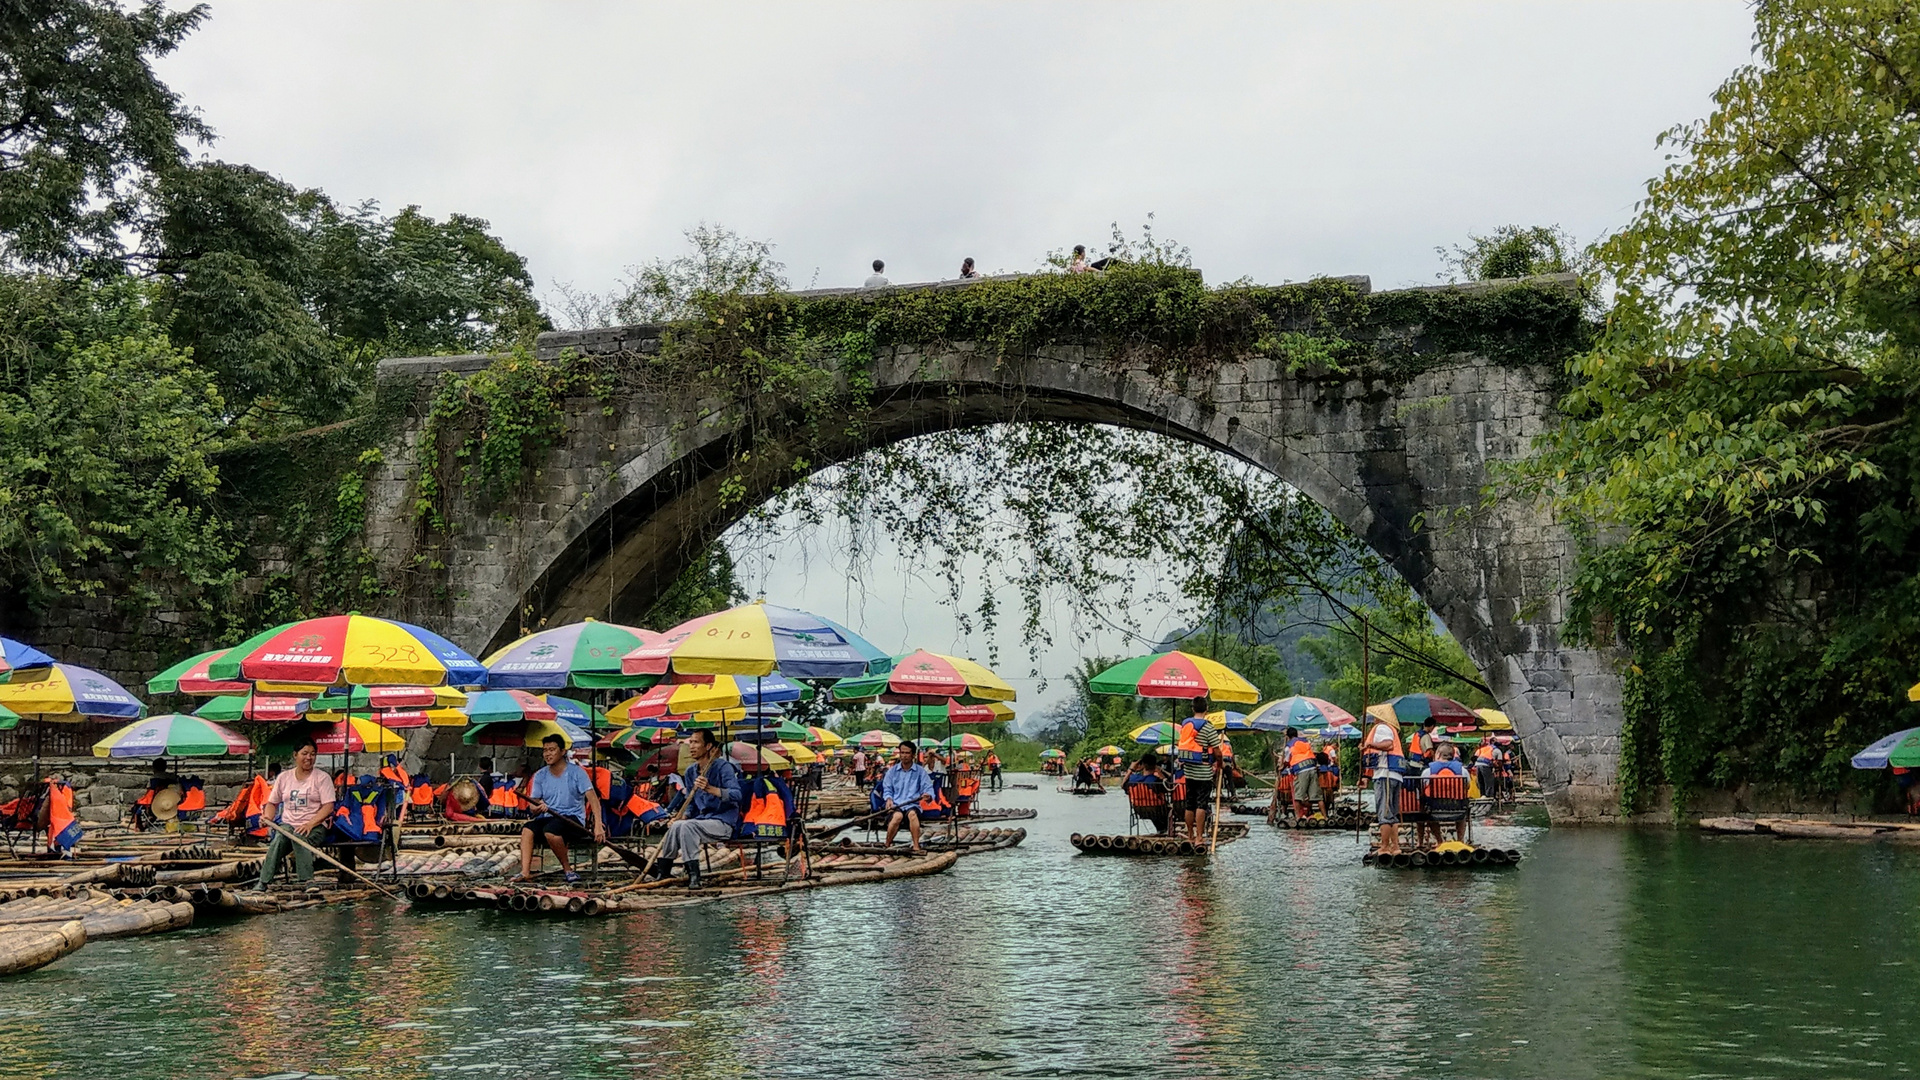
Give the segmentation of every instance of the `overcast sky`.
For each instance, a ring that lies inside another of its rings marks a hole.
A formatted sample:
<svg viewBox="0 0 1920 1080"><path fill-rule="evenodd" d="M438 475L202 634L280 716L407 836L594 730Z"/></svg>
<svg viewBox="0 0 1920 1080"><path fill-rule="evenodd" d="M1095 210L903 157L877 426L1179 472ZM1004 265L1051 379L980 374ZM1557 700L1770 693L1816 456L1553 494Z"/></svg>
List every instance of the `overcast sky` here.
<svg viewBox="0 0 1920 1080"><path fill-rule="evenodd" d="M1749 55L1751 18L1743 2L1189 4L1081 3L748 4L275 2L213 3L211 19L161 69L218 134L214 156L246 162L343 200L478 215L527 260L544 296L559 282L604 291L628 265L682 250L681 232L704 219L774 243L795 285L857 285L877 256L896 282L953 276L964 255L990 269L1031 270L1049 249L1104 242L1112 221L1132 231L1153 212L1159 233L1188 245L1208 279L1277 282L1327 274L1371 274L1377 288L1432 281L1440 266L1433 249L1503 224L1559 224L1586 241L1622 224L1662 160L1654 136L1709 111L1711 91ZM932 600L942 589L906 578L885 558L853 588L820 538L749 566L770 596L874 626L876 642L985 655ZM1057 679L1077 650L1063 646L1044 665ZM1025 694L1027 712L1061 690Z"/></svg>

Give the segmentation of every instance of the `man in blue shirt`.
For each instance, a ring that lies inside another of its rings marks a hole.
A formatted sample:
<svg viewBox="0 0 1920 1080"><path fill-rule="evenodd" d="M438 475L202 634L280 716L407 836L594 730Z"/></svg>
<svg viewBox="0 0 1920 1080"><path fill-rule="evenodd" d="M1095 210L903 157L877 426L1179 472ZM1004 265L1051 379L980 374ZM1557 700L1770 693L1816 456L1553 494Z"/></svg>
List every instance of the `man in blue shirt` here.
<svg viewBox="0 0 1920 1080"><path fill-rule="evenodd" d="M700 855L705 843L726 841L734 836L746 801L741 776L735 765L721 754L721 743L712 731L698 728L689 734L688 745L695 761L686 771L683 789L668 803L667 812L676 815L669 823L659 846L651 878L667 877L675 860L681 861L689 889L701 888ZM683 806L688 810L683 817L676 814Z"/></svg>
<svg viewBox="0 0 1920 1080"><path fill-rule="evenodd" d="M577 882L580 876L569 867L568 842L584 843L588 839L589 820L593 841L604 843L606 839L605 825L601 816L598 795L585 771L566 759L566 741L560 734L550 734L542 741L542 753L545 766L534 773L529 784L529 805L537 814L521 830L521 871L516 881L527 881L532 879L532 862L537 840L542 840L558 857L566 882Z"/></svg>
<svg viewBox="0 0 1920 1080"><path fill-rule="evenodd" d="M897 747L895 764L887 769L880 783L880 793L885 810L892 811L886 834L886 845L893 844L903 820L908 824L911 838L911 851L916 854L923 853L919 811L921 800L934 794L934 783L928 770L918 763L915 744L911 741L904 741Z"/></svg>

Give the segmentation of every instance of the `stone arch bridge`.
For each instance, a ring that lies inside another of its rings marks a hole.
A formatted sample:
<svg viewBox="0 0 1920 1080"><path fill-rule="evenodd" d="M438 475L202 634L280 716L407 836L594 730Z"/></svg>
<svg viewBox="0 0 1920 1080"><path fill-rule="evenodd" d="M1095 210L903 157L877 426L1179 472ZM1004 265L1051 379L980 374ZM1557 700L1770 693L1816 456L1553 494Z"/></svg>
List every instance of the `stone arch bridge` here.
<svg viewBox="0 0 1920 1080"><path fill-rule="evenodd" d="M936 430L1021 419L1107 423L1162 432L1235 455L1272 472L1321 504L1389 560L1458 638L1516 727L1559 820L1597 820L1613 816L1621 713L1617 656L1564 644L1561 631L1575 551L1570 532L1535 504L1482 504L1492 465L1519 457L1555 417L1562 358L1498 362L1468 351L1433 358L1401 382L1298 378L1265 359L1221 365L1206 385L1173 386L1142 369L1114 364L1094 346L1057 345L1005 360L963 341L932 349L893 348L875 357L871 415L861 442L828 447L821 468L875 446ZM616 396L608 403L585 399L569 412L565 433L501 507L449 514L452 532L435 551L447 569L436 599L401 599L393 606L472 648L499 646L525 626L590 617L636 619L730 519L710 516L737 437L713 402ZM411 393L412 408L369 482L368 545L389 572L417 562L422 540L409 512L418 491L417 445L432 389L444 372L477 370L489 357L389 359L380 366L384 392ZM624 326L541 335L536 353L550 360L565 351L642 357L659 349L661 327ZM779 476L751 476L741 514L776 489ZM1415 340L1421 327L1388 328Z"/></svg>

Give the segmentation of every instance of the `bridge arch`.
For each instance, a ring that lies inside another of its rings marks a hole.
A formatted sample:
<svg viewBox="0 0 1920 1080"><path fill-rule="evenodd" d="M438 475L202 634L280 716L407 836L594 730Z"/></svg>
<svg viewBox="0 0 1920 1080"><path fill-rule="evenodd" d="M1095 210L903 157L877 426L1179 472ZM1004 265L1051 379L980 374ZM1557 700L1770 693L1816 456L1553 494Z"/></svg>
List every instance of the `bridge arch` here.
<svg viewBox="0 0 1920 1080"><path fill-rule="evenodd" d="M813 468L844 462L871 448L929 432L1012 421L1105 423L1162 433L1234 455L1274 474L1319 503L1393 565L1454 633L1516 725L1558 817L1589 819L1612 815L1620 718L1616 657L1564 645L1559 634L1574 551L1570 533L1536 505L1483 502L1492 464L1522 455L1555 414L1559 364L1497 362L1469 352L1444 356L1404 379L1303 378L1262 359L1222 365L1207 378L1182 383L1115 360L1093 345L1055 345L1006 359L966 342L887 350L874 358L870 403L858 431L807 443ZM517 493L492 513L460 513L444 551L448 583L440 600L403 599L404 613L471 643L504 644L524 626L593 617L634 618L646 610L695 554L794 475L777 441L740 469L740 410L638 394L574 409L565 435ZM397 524L417 484L418 409L373 483L370 541L384 563L398 566L416 553L418 534ZM657 349L662 328L642 326L542 335L537 352L555 359L565 350L642 357ZM477 368L486 357L388 360L382 378L427 383L444 371ZM734 476L747 484L731 513L714 513L721 483Z"/></svg>

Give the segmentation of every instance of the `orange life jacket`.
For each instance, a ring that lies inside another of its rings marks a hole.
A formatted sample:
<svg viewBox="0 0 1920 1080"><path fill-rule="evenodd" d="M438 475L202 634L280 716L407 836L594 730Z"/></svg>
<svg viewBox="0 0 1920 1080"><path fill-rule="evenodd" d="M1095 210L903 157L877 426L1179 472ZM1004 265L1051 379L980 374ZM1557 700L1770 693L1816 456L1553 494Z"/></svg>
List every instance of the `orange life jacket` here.
<svg viewBox="0 0 1920 1080"><path fill-rule="evenodd" d="M604 801L610 798L612 778L611 770L604 766L591 766L586 770L590 777L600 799Z"/></svg>
<svg viewBox="0 0 1920 1080"><path fill-rule="evenodd" d="M1174 756L1182 762L1198 764L1209 760L1209 755L1206 749L1202 746L1199 735L1199 726L1209 722L1203 718L1193 717L1179 723Z"/></svg>
<svg viewBox="0 0 1920 1080"><path fill-rule="evenodd" d="M71 787L55 778L49 777L46 781L48 792L49 820L47 830L50 849L54 847L70 850L77 845L82 836L82 828L74 811L74 794Z"/></svg>
<svg viewBox="0 0 1920 1080"><path fill-rule="evenodd" d="M1499 752L1489 743L1480 746L1475 752L1476 759L1492 763L1497 757Z"/></svg>
<svg viewBox="0 0 1920 1080"><path fill-rule="evenodd" d="M411 805L418 807L431 806L435 798L444 792L445 784L437 787L427 780L423 779L408 789L408 798Z"/></svg>
<svg viewBox="0 0 1920 1080"><path fill-rule="evenodd" d="M183 796L177 808L181 812L205 810L206 804L204 784L196 778L188 778L182 780L183 790Z"/></svg>
<svg viewBox="0 0 1920 1080"><path fill-rule="evenodd" d="M1289 744L1286 764L1289 769L1294 769L1302 763L1313 758L1313 752L1308 741L1303 738L1296 738Z"/></svg>
<svg viewBox="0 0 1920 1080"><path fill-rule="evenodd" d="M650 811L660 809L660 804L646 797L639 790L635 790L628 799L625 806L627 812L636 816L642 815Z"/></svg>
<svg viewBox="0 0 1920 1080"><path fill-rule="evenodd" d="M400 785L404 789L409 789L413 786L410 774L397 760L389 764L383 764L379 770L379 776Z"/></svg>
<svg viewBox="0 0 1920 1080"><path fill-rule="evenodd" d="M764 835L782 835L788 822L785 804L778 791L772 783L756 783L746 811L742 817L743 823L754 826L756 831Z"/></svg>

